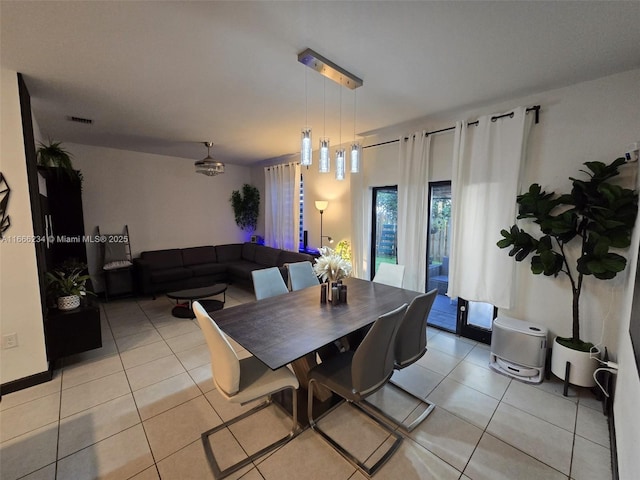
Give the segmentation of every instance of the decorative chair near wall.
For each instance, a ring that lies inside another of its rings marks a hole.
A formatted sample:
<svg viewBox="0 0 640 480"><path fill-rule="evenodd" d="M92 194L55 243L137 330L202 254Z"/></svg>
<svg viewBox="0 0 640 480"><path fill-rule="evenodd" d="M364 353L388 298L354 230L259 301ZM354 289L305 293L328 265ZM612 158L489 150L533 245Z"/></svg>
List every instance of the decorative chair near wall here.
<svg viewBox="0 0 640 480"><path fill-rule="evenodd" d="M113 234L107 234L101 233L99 227L96 228L97 234L100 240L102 267L105 283L105 298L108 302L110 296L132 293L133 289L132 268L132 258L128 225L125 225L123 230L119 233Z"/></svg>
<svg viewBox="0 0 640 480"><path fill-rule="evenodd" d="M243 359L239 359L226 337L215 322L198 302L193 302L193 310L205 337L211 358L211 365L214 383L221 396L230 402L243 405L266 396L267 401L220 425L203 433L201 438L209 464L214 476L218 480L224 478L260 457L286 443L298 433L297 410L297 391L299 383L295 375L286 367L272 370L253 356ZM286 389L292 389L292 427L290 433L241 461L221 470L209 441L209 436L267 407L271 402L270 395Z"/></svg>
<svg viewBox="0 0 640 480"><path fill-rule="evenodd" d="M403 437L359 405L362 400L382 388L388 381L393 373L395 340L397 330L407 308L407 303L379 317L375 322L356 351L347 351L329 358L309 371L308 400L308 417L311 428L319 434L346 459L368 476L374 475L378 470L392 455L399 446ZM317 420L313 418L313 389L315 383L323 385L343 398L371 418L385 431L395 439L393 443L373 466L368 467L343 447L319 427Z"/></svg>

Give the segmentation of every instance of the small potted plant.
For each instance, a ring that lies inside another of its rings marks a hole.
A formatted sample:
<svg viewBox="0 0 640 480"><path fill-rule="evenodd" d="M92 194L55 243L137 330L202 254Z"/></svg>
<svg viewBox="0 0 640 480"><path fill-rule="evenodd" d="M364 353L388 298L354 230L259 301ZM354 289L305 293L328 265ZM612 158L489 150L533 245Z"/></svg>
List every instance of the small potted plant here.
<svg viewBox="0 0 640 480"><path fill-rule="evenodd" d="M86 265L79 263L62 264L59 269L46 273L47 285L47 290L52 297L56 299L57 306L59 310L71 310L80 306L80 297L94 294L87 286L87 282L91 277L84 273L86 270Z"/></svg>
<svg viewBox="0 0 640 480"><path fill-rule="evenodd" d="M57 173L64 172L72 181L76 181L82 183L82 176L81 172L74 170L72 162L72 154L66 150L61 146L61 142L54 142L50 139L48 145L40 142L37 150L38 166L54 169Z"/></svg>
<svg viewBox="0 0 640 480"><path fill-rule="evenodd" d="M567 276L570 282L572 294L572 336L568 338L555 337L552 356L552 372L561 379L565 379L565 367L567 360L571 365L569 383L586 387L594 386L593 373L598 364L592 357L593 344L582 340L580 336L580 314L579 303L584 278L590 276L602 280L611 279L626 268L626 258L610 250L629 248L638 210L638 193L614 184L608 181L619 174L619 168L626 163L624 158L618 158L609 165L599 162L586 162L588 180L570 178L573 187L570 193L560 195L544 192L538 184L531 185L529 191L517 197L519 209L518 219L530 219L536 224L542 235L536 238L514 224L509 230L500 231L504 238L496 244L501 248L512 247L508 254L520 263L531 254L531 273L557 277L561 273ZM575 247L580 250L572 252Z"/></svg>

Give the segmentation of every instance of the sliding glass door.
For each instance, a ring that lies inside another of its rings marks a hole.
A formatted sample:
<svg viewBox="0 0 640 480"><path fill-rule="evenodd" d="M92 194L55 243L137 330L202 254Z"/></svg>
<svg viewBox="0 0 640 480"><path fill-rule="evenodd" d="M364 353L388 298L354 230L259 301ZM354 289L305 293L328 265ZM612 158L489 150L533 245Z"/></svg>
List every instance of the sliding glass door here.
<svg viewBox="0 0 640 480"><path fill-rule="evenodd" d="M430 214L429 221L427 271L427 277L426 281L427 291L437 289L438 293L428 320L428 324L452 332L456 332L457 299L451 299L445 295L448 289L449 271L451 220L451 182L431 182L429 188L429 210Z"/></svg>
<svg viewBox="0 0 640 480"><path fill-rule="evenodd" d="M478 302L470 302L457 298L451 299L446 294L448 288L451 233L451 181L429 183L429 226L426 258L416 259L427 263L426 291L437 289L438 293L428 319L429 325L485 343L490 343L492 321L496 314L496 309L491 305ZM371 253L372 263L371 280L381 263L397 263L397 230L403 226L397 224L397 186L373 187Z"/></svg>
<svg viewBox="0 0 640 480"><path fill-rule="evenodd" d="M371 257L374 260L371 271L371 280L381 263L397 263L397 186L387 186L385 187L374 187L373 190L372 226Z"/></svg>
<svg viewBox="0 0 640 480"><path fill-rule="evenodd" d="M449 298L446 294L448 289L451 230L451 182L431 182L429 190L429 209L430 213L428 238L427 291L437 289L438 293L428 320L429 325L449 331L453 333L485 343L490 343L492 322L497 310L491 305L479 302L471 302L458 298Z"/></svg>

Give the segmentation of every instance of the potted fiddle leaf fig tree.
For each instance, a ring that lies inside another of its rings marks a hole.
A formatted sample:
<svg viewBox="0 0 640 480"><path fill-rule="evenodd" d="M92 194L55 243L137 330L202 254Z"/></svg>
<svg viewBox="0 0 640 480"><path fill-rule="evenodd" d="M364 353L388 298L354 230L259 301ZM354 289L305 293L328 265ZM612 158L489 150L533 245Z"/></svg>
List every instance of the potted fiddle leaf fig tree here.
<svg viewBox="0 0 640 480"><path fill-rule="evenodd" d="M638 210L638 192L613 184L610 180L619 175L619 168L625 164L625 158L619 158L607 165L601 162L585 162L587 179L570 178L572 185L571 192L563 194L547 193L537 184L532 184L527 192L516 197L519 210L518 219L530 219L539 231L535 237L517 225L500 232L504 238L496 244L501 248L510 248L509 255L519 262L531 255L531 272L556 277L561 274L568 276L572 293L572 336L568 338L555 337L552 355L552 373L564 380L566 362L570 361L569 383L587 387L594 385L593 372L598 364L593 358L593 344L582 340L580 336L580 297L585 277L591 277L601 280L611 279L625 269L627 261L623 256L611 250L629 248Z"/></svg>

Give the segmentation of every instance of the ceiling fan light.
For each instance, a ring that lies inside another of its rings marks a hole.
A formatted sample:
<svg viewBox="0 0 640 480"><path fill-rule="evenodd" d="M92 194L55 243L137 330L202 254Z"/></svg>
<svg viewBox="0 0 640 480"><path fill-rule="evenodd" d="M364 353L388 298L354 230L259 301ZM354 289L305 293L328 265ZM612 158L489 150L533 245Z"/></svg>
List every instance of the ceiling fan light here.
<svg viewBox="0 0 640 480"><path fill-rule="evenodd" d="M200 173L209 176L214 176L225 173L225 167L224 163L217 161L210 156L210 149L213 145L213 142L203 142L207 148L207 156L203 159L195 162L194 165L196 173Z"/></svg>

